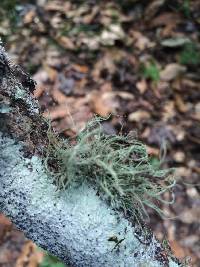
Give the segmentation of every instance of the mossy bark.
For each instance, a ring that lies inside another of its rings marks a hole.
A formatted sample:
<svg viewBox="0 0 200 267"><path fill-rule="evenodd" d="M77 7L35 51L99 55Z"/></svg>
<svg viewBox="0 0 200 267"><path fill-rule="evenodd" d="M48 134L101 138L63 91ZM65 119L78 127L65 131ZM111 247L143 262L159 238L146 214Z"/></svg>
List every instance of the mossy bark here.
<svg viewBox="0 0 200 267"><path fill-rule="evenodd" d="M46 174L41 157L48 142L46 135L48 126L41 116L39 108L31 93L33 89L33 81L22 71L9 63L5 52L1 47L0 52L0 210L12 220L25 234L29 238L41 247L47 250L72 266L87 266L91 267L114 266L139 267L146 266L152 267L161 266L165 267L179 266L178 262L166 253L153 234L144 235L142 231L121 214L116 212L97 196L97 192L87 184L83 184L82 186L64 191L58 191L53 183L53 178Z"/></svg>

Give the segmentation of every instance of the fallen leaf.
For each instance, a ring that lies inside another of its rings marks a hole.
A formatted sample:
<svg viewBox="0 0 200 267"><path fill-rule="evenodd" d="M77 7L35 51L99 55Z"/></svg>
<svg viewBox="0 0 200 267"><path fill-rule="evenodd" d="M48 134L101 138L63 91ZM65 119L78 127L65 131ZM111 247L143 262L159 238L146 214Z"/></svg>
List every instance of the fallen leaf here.
<svg viewBox="0 0 200 267"><path fill-rule="evenodd" d="M135 47L139 49L141 51L143 51L145 49L154 47L156 45L155 43L150 41L150 39L145 36L140 32L138 31L133 31L132 29L131 34L131 36L133 40L134 46Z"/></svg>
<svg viewBox="0 0 200 267"><path fill-rule="evenodd" d="M59 104L62 104L68 101L69 99L66 95L59 90L58 89L54 89L53 91L52 89L52 96L54 100L55 101Z"/></svg>
<svg viewBox="0 0 200 267"><path fill-rule="evenodd" d="M103 30L100 37L100 40L103 45L114 45L115 41L118 40L124 39L126 35L121 26L122 25L116 24L111 24L108 28L108 29Z"/></svg>
<svg viewBox="0 0 200 267"><path fill-rule="evenodd" d="M155 156L159 156L160 152L160 150L156 148L148 146L146 146L147 151L148 155Z"/></svg>
<svg viewBox="0 0 200 267"><path fill-rule="evenodd" d="M31 10L25 14L24 19L23 17L23 22L26 24L32 23L35 17L36 17L36 13L35 10L31 9L33 10Z"/></svg>
<svg viewBox="0 0 200 267"><path fill-rule="evenodd" d="M43 115L46 118L50 118L52 120L60 119L66 117L69 113L69 112L68 108L66 104L63 104L52 108L49 110L44 112Z"/></svg>
<svg viewBox="0 0 200 267"><path fill-rule="evenodd" d="M167 13L163 13L152 20L151 25L151 26L156 27L165 25L174 24L174 25L179 23L181 20L181 16L180 18L179 14L170 12L165 12Z"/></svg>
<svg viewBox="0 0 200 267"><path fill-rule="evenodd" d="M138 81L136 84L137 89L139 90L140 94L144 94L146 91L148 87L147 88L147 83L146 79L141 79L143 80Z"/></svg>
<svg viewBox="0 0 200 267"><path fill-rule="evenodd" d="M72 68L78 72L86 74L87 72L88 74L89 68L88 70L88 66L84 65L73 64L72 67Z"/></svg>
<svg viewBox="0 0 200 267"><path fill-rule="evenodd" d="M200 213L200 205L198 204L195 205L193 205L193 207L189 209L185 208L182 213L179 214L179 221L180 219L183 223L190 224L194 222L198 222L199 221ZM196 202L198 203L198 201Z"/></svg>
<svg viewBox="0 0 200 267"><path fill-rule="evenodd" d="M199 194L196 188L194 187L188 187L186 190L187 195L192 199L197 200L198 200L200 196L199 195Z"/></svg>
<svg viewBox="0 0 200 267"><path fill-rule="evenodd" d="M21 254L17 260L15 267L26 267L24 266L31 267L37 267L42 261L44 254L43 252L38 250L38 249L34 243L30 241L29 241L23 246Z"/></svg>
<svg viewBox="0 0 200 267"><path fill-rule="evenodd" d="M71 7L71 3L70 2L66 2L62 3L62 5L59 4L55 2L47 2L46 4L45 2L44 8L43 6L44 10L48 11L52 11L56 12L57 11L65 14L65 13L69 11Z"/></svg>
<svg viewBox="0 0 200 267"><path fill-rule="evenodd" d="M142 120L145 120L150 118L150 114L147 112L142 110L138 110L140 111L133 112L129 114L128 119L130 122L134 122L132 121L138 122Z"/></svg>
<svg viewBox="0 0 200 267"><path fill-rule="evenodd" d="M113 94L120 97L121 98L125 100L134 100L135 99L134 95L128 92L118 91L114 91Z"/></svg>
<svg viewBox="0 0 200 267"><path fill-rule="evenodd" d="M175 109L175 105L174 101L167 101L164 106L163 109L162 115L164 123L165 122L169 121L168 120L173 118L174 116L175 118L176 113Z"/></svg>
<svg viewBox="0 0 200 267"><path fill-rule="evenodd" d="M167 65L166 65L164 69L160 73L160 79L164 81L168 81L168 82L174 79L185 72L187 68L184 66L180 65L176 63L171 63Z"/></svg>
<svg viewBox="0 0 200 267"><path fill-rule="evenodd" d="M179 94L175 94L175 103L178 110L179 111L183 113L187 112L188 110L189 109L187 104L185 104L183 100Z"/></svg>
<svg viewBox="0 0 200 267"><path fill-rule="evenodd" d="M179 163L183 163L184 162L186 157L185 158L185 153L181 151L178 151L174 153L173 156L174 160Z"/></svg>
<svg viewBox="0 0 200 267"><path fill-rule="evenodd" d="M199 101L196 105L195 103L194 112L191 116L193 119L200 121L200 103Z"/></svg>
<svg viewBox="0 0 200 267"><path fill-rule="evenodd" d="M59 44L63 47L67 49L74 50L75 48L75 46L72 40L69 38L65 36L59 36L61 37L57 37L56 39Z"/></svg>
<svg viewBox="0 0 200 267"><path fill-rule="evenodd" d="M153 18L160 8L165 2L165 0L153 0L155 1L151 1L149 5L147 7L144 14L145 19L148 20Z"/></svg>
<svg viewBox="0 0 200 267"><path fill-rule="evenodd" d="M83 22L86 24L91 24L95 17L99 12L99 7L100 6L96 5L92 8L92 11L87 15L83 17Z"/></svg>
<svg viewBox="0 0 200 267"><path fill-rule="evenodd" d="M173 37L175 38L171 38L165 39L160 42L162 46L174 48L183 46L184 45L187 43L191 42L191 40L189 38L185 37Z"/></svg>
<svg viewBox="0 0 200 267"><path fill-rule="evenodd" d="M170 246L174 255L178 258L183 258L187 255L186 254L184 250L179 243L175 240L171 240L170 242L169 240Z"/></svg>
<svg viewBox="0 0 200 267"><path fill-rule="evenodd" d="M104 93L96 91L93 91L90 95L90 104L92 108L93 112L103 117L106 117L112 113L112 114L115 113L119 105L118 101L117 101L115 93L111 92L104 92Z"/></svg>
<svg viewBox="0 0 200 267"><path fill-rule="evenodd" d="M2 214L0 214L0 224L2 225L3 224L5 226L11 226L12 224L10 220Z"/></svg>

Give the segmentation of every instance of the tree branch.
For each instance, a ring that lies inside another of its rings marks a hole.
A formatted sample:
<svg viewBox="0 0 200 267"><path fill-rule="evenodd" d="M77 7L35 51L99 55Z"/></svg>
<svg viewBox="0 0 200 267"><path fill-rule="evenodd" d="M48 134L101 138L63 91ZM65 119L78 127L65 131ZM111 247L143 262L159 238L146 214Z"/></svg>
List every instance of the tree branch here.
<svg viewBox="0 0 200 267"><path fill-rule="evenodd" d="M9 62L4 50L0 47L0 210L12 220L18 228L22 230L28 238L32 239L36 244L62 259L65 263L79 267L85 266L94 267L110 266L141 267L155 267L159 266L168 267L180 266L177 260L169 256L152 234L145 235L139 228L121 214L115 211L97 196L97 192L88 184L83 184L81 187L59 191L53 183L53 177L48 176L43 165L41 156L44 148L48 142L46 135L47 125L41 116L37 102L33 99L32 94L34 84L27 74Z"/></svg>

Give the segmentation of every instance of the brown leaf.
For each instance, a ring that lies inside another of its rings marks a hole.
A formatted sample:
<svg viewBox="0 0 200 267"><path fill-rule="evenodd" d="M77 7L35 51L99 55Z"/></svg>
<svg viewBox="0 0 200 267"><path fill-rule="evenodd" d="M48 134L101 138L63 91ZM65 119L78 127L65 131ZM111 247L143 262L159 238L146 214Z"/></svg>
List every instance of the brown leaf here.
<svg viewBox="0 0 200 267"><path fill-rule="evenodd" d="M60 119L63 118L69 114L69 112L68 108L66 104L63 104L52 108L48 111L45 111L43 114L44 117L49 118L52 120Z"/></svg>
<svg viewBox="0 0 200 267"><path fill-rule="evenodd" d="M140 94L144 94L146 91L148 87L147 88L147 83L146 79L141 79L143 80L138 81L136 84L137 89L139 90Z"/></svg>
<svg viewBox="0 0 200 267"><path fill-rule="evenodd" d="M186 71L186 67L184 66L182 66L176 63L171 63L167 65L166 64L165 68L163 68L165 69L160 72L160 76L161 80L166 81L170 81L174 79L178 76Z"/></svg>
<svg viewBox="0 0 200 267"><path fill-rule="evenodd" d="M88 70L88 66L84 65L73 64L72 67L72 68L78 72L86 74L87 72L88 74L89 68Z"/></svg>
<svg viewBox="0 0 200 267"><path fill-rule="evenodd" d="M68 101L69 101L69 97L68 97L59 90L58 89L54 89L53 91L52 89L52 96L55 101L59 104L62 104Z"/></svg>
<svg viewBox="0 0 200 267"><path fill-rule="evenodd" d="M166 13L163 13L152 20L151 25L151 26L156 27L165 25L174 24L174 25L178 24L181 20L181 19L178 13L164 12Z"/></svg>
<svg viewBox="0 0 200 267"><path fill-rule="evenodd" d="M167 101L163 108L163 121L167 121L172 118L176 115L175 106L175 105L174 101Z"/></svg>
<svg viewBox="0 0 200 267"><path fill-rule="evenodd" d="M75 50L75 46L72 40L69 38L65 36L61 36L57 38L56 37L57 42L63 47L67 49L73 50L74 48Z"/></svg>
<svg viewBox="0 0 200 267"><path fill-rule="evenodd" d="M11 224L12 224L10 220L2 214L0 214L0 224L3 225L7 226L11 226Z"/></svg>
<svg viewBox="0 0 200 267"><path fill-rule="evenodd" d="M140 50L141 51L143 51L145 49L154 47L156 45L155 43L150 41L149 38L148 38L141 33L142 32L136 31L131 31L131 36L133 40L134 46Z"/></svg>
<svg viewBox="0 0 200 267"><path fill-rule="evenodd" d="M42 259L44 255L44 253L38 250L38 249L35 244L34 244L30 241L28 241L24 246L22 250L21 254L16 263L15 267L37 267L40 262L41 264Z"/></svg>
<svg viewBox="0 0 200 267"><path fill-rule="evenodd" d="M176 240L172 240L171 242L170 240L170 246L172 250L172 251L177 258L183 258L187 255L186 254L184 250Z"/></svg>
<svg viewBox="0 0 200 267"><path fill-rule="evenodd" d="M199 102L195 105L195 108L194 113L190 116L194 119L200 121L200 102Z"/></svg>
<svg viewBox="0 0 200 267"><path fill-rule="evenodd" d="M179 163L183 163L184 162L186 157L185 158L185 153L181 151L176 151L178 152L173 153L173 157L175 161Z"/></svg>
<svg viewBox="0 0 200 267"><path fill-rule="evenodd" d="M35 98L37 98L37 99L42 95L45 90L45 87L42 85L37 85L33 93Z"/></svg>
<svg viewBox="0 0 200 267"><path fill-rule="evenodd" d="M132 122L134 122L132 121L138 122L142 120L146 120L150 118L150 114L148 112L141 110L134 112L130 114L129 113L128 120Z"/></svg>
<svg viewBox="0 0 200 267"><path fill-rule="evenodd" d="M119 107L119 104L116 98L116 97L115 93L111 92L106 92L102 93L97 91L93 91L90 96L90 103L94 112L99 115L103 117L106 117L112 113L115 113L117 108Z"/></svg>
<svg viewBox="0 0 200 267"><path fill-rule="evenodd" d="M184 102L180 95L179 94L175 94L175 103L178 110L179 111L183 113L184 113L188 111L188 107Z"/></svg>
<svg viewBox="0 0 200 267"><path fill-rule="evenodd" d="M26 13L23 19L23 21L25 24L29 24L29 23L33 22L34 19L36 15L35 10L30 10L30 11Z"/></svg>
<svg viewBox="0 0 200 267"><path fill-rule="evenodd" d="M152 19L158 11L160 8L165 2L165 0L153 0L155 1L151 1L149 5L147 7L145 11L145 12L144 16L146 20Z"/></svg>

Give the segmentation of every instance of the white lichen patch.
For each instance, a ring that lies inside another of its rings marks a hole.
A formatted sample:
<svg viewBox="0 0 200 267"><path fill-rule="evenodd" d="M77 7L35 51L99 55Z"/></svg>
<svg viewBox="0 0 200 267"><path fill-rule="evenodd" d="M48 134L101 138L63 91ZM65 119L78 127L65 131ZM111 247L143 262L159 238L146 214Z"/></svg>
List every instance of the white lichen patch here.
<svg viewBox="0 0 200 267"><path fill-rule="evenodd" d="M15 100L20 100L26 103L27 108L30 114L39 114L39 108L37 100L34 99L34 102L33 99L29 92L26 91L25 88L22 87L20 83L19 84L15 86L14 94L13 95Z"/></svg>
<svg viewBox="0 0 200 267"><path fill-rule="evenodd" d="M166 266L160 261L156 260L157 247L161 247L153 236L151 240L147 245L141 243L135 234L135 228L130 222L114 211L104 202L97 196L97 192L91 187L85 183L78 187L73 187L69 188L65 191L58 191L55 185L52 184L53 179L47 176L44 170L41 160L35 156L30 159L25 159L20 151L22 150L22 145L0 134L0 209L13 220L18 227L25 232L26 236L36 242L38 245L61 258L65 262L77 267L114 267L131 267L146 266L147 262L150 266L159 267ZM177 267L179 265L170 260L170 267ZM110 240L122 240L116 247L116 242Z"/></svg>

